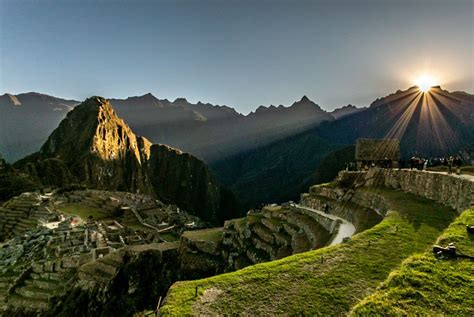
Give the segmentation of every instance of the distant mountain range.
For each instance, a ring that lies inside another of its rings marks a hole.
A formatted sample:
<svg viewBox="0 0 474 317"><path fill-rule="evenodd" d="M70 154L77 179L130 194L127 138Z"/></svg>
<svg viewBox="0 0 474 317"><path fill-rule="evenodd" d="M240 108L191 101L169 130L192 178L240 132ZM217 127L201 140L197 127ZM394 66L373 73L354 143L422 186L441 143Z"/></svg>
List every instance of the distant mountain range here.
<svg viewBox="0 0 474 317"><path fill-rule="evenodd" d="M450 92L434 86L429 93L422 94L415 86L377 99L368 108L359 108L349 105L328 113L305 96L288 107L280 106L259 107L253 112L245 116L226 106L217 106L202 103L192 104L182 98L171 101L158 99L151 94L123 99L111 99L110 104L135 132L148 138L154 143L166 144L190 153L205 161L220 181L233 190L246 207L252 207L262 203L278 202L296 199L305 186L316 182L329 181L346 161L354 160L353 146L357 138L397 138L401 140L402 154L405 159L412 155L437 156L453 154L474 143L474 96L464 92ZM0 153L11 162L37 150L59 122L79 102L33 93L12 96L7 94L0 96Z"/></svg>
<svg viewBox="0 0 474 317"><path fill-rule="evenodd" d="M240 153L216 162L211 162L210 167L224 184L231 188L245 206L252 207L264 203L277 203L298 199L299 194L312 184L331 181L339 170L343 169L345 164L354 160L354 144L358 138L401 138L402 158L406 160L413 155L442 156L460 153L467 161L472 159L465 154L470 152L466 150L470 144L474 144L474 96L463 92L449 92L437 87L432 88L430 92L423 94L415 86L404 91L400 91L376 100L367 108L340 117L336 120L325 122L315 127L246 152Z"/></svg>
<svg viewBox="0 0 474 317"><path fill-rule="evenodd" d="M59 123L78 102L73 100L67 100L37 93L26 93L17 95L5 94L0 96L0 153L6 160L11 162L19 159L38 150L45 141L51 132L57 127Z"/></svg>
<svg viewBox="0 0 474 317"><path fill-rule="evenodd" d="M117 113L127 121L133 129L149 138L154 142L163 143L176 147L193 154L207 162L213 161L262 146L276 140L281 139L317 125L324 121L333 121L334 117L322 109L306 97L288 107L280 106L260 107L255 111L245 116L238 113L233 109L225 106L213 106L209 104L190 104L184 99L178 99L173 102L166 100L160 100L148 94L140 97L134 97L123 100L111 99L111 103L117 111Z"/></svg>
<svg viewBox="0 0 474 317"><path fill-rule="evenodd" d="M192 104L182 97L172 102L165 99L159 99L151 94L123 99L110 99L110 102L119 116L125 119L132 129L141 135L145 136L153 142L165 144L182 149L208 162L215 161L245 151L257 148L316 126L324 121L329 121L361 110L353 106L347 106L329 113L323 110L305 96L288 107L280 106L259 107L256 111L245 116L228 107L201 103ZM36 93L27 93L18 95L6 94L0 97L0 152L9 161L14 161L38 150L55 127L79 101L67 100Z"/></svg>

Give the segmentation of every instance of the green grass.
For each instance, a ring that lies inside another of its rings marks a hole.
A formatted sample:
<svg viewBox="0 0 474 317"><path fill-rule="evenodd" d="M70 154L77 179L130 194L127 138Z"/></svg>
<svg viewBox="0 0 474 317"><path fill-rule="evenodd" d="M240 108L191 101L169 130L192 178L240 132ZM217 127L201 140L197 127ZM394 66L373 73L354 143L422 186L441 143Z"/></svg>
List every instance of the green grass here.
<svg viewBox="0 0 474 317"><path fill-rule="evenodd" d="M175 283L168 292L166 303L161 310L162 314L176 316L195 314L256 315L311 315L330 316L347 314L353 306L368 295L374 292L379 284L385 280L391 271L397 268L405 258L415 253L427 250L455 216L452 210L416 196L395 191L382 190L378 192L384 195L391 204L392 209L385 219L372 228L356 235L347 243L299 254L275 261L254 265L238 271L205 279ZM198 287L198 294L195 298L195 287ZM210 294L217 294L214 299Z"/></svg>
<svg viewBox="0 0 474 317"><path fill-rule="evenodd" d="M108 217L103 211L98 208L87 206L83 204L77 203L66 203L59 207L60 211L66 214L80 217L82 220L86 221L89 216L93 216L93 220L101 220L108 219Z"/></svg>
<svg viewBox="0 0 474 317"><path fill-rule="evenodd" d="M223 228L219 227L218 228L204 229L200 230L188 231L184 232L182 236L187 238L191 240L202 240L209 241L218 242L222 240Z"/></svg>
<svg viewBox="0 0 474 317"><path fill-rule="evenodd" d="M468 259L444 260L436 260L431 251L409 257L404 261L400 269L392 272L388 278L374 294L366 298L354 308L353 315L405 316L412 315L439 316L443 315L458 316L474 316L474 262ZM455 243L458 249L465 254L474 255L474 237L466 232L466 224L474 225L474 208L463 212L438 239L437 244L444 246L451 242Z"/></svg>
<svg viewBox="0 0 474 317"><path fill-rule="evenodd" d="M179 236L178 238L175 234L171 232L166 232L168 233L160 233L160 237L164 240L168 242L173 242L179 240Z"/></svg>

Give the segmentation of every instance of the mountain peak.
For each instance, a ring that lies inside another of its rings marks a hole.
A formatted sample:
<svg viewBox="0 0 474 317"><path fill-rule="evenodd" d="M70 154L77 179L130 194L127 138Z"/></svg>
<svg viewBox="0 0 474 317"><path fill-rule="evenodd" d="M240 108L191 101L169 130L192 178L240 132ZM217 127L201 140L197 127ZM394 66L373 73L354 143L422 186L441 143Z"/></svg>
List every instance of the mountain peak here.
<svg viewBox="0 0 474 317"><path fill-rule="evenodd" d="M182 98L183 97L179 98L176 98L174 101L174 103L182 103L180 104L188 103L187 99L186 98Z"/></svg>
<svg viewBox="0 0 474 317"><path fill-rule="evenodd" d="M305 94L300 100L300 102L311 102L311 101Z"/></svg>
<svg viewBox="0 0 474 317"><path fill-rule="evenodd" d="M23 105L21 103L15 95L7 93L0 97L4 97L7 98L8 101L15 106L19 106Z"/></svg>
<svg viewBox="0 0 474 317"><path fill-rule="evenodd" d="M137 137L125 123L122 119L118 118L108 100L99 96L94 96L89 98L69 112L66 118L62 121L57 129L51 134L49 138L43 146L41 150L43 154L60 158L67 162L74 160L74 157L88 155L93 155L103 160L116 160L132 154L139 163L142 159L140 151L144 149L145 153L149 151L150 142L143 138Z"/></svg>

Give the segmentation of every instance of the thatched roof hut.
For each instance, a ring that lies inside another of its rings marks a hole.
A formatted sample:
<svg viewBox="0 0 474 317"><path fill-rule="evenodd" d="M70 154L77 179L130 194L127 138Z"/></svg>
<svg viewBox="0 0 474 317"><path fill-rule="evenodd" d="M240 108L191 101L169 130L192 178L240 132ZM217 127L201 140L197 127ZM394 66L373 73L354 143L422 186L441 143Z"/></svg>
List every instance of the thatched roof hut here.
<svg viewBox="0 0 474 317"><path fill-rule="evenodd" d="M400 141L397 139L357 139L356 147L355 156L356 161L382 161L386 158L391 161L395 161L398 162L400 158Z"/></svg>

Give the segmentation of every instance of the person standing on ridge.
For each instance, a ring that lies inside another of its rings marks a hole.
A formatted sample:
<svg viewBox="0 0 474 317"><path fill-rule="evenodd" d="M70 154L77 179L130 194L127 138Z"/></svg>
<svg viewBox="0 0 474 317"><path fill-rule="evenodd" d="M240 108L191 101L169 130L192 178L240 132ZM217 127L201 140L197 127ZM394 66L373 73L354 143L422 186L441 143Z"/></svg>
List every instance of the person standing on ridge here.
<svg viewBox="0 0 474 317"><path fill-rule="evenodd" d="M453 163L456 168L456 174L459 175L461 174L461 170L462 162L461 158L458 156L456 156Z"/></svg>
<svg viewBox="0 0 474 317"><path fill-rule="evenodd" d="M448 170L448 174L452 174L453 161L454 161L453 157L451 155L447 160Z"/></svg>

